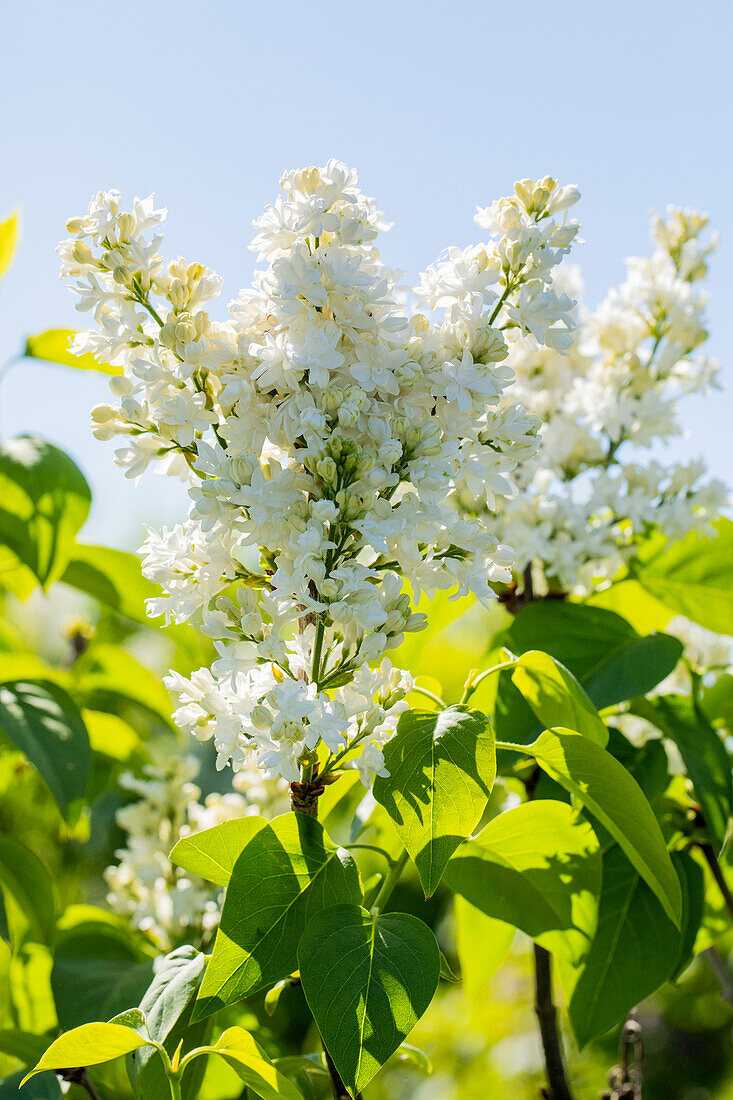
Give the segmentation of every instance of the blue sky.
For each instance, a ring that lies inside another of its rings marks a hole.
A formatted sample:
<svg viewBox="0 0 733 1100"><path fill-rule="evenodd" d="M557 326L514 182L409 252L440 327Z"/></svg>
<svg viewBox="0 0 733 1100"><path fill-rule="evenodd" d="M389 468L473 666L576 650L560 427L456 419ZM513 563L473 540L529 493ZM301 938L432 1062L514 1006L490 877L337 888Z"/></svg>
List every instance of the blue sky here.
<svg viewBox="0 0 733 1100"><path fill-rule="evenodd" d="M552 174L580 186L584 245L579 251L590 303L622 277L624 256L645 252L649 211L673 202L706 209L722 238L711 276L710 351L724 363L728 392L688 403L683 420L690 435L663 452L672 459L703 453L717 475L729 479L733 373L729 320L733 280L731 6L719 0L699 3L693 8L676 0L502 4L461 0L452 3L372 0L370 4L164 0L65 0L6 0L0 7L0 134L3 168L0 174L0 218L17 205L23 212L23 236L16 262L0 288L0 362L16 352L27 333L53 326L80 326L71 295L59 281L55 247L68 216L81 212L95 190L118 186L126 196L155 194L170 209L166 251L206 262L225 276L225 301L250 279L254 257L248 250L251 220L275 194L282 169L338 157L358 167L365 192L375 195L394 227L382 244L386 260L415 274L447 245L474 240L473 209L510 190L514 178ZM88 538L135 545L142 518L158 523L180 516L185 497L168 481L150 474L136 489L113 464L112 446L92 440L88 409L107 394L102 377L26 362L13 367L0 386L0 435L35 430L69 450L80 461L96 492Z"/></svg>

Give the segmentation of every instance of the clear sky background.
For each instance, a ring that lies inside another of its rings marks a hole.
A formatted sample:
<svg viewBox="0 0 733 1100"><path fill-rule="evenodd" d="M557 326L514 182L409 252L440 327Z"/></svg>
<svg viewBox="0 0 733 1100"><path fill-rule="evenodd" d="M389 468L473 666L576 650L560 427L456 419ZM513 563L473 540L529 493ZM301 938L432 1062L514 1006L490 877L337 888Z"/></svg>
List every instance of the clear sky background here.
<svg viewBox="0 0 733 1100"><path fill-rule="evenodd" d="M683 3L673 0L564 0L552 4L533 2L373 0L369 3L158 0L3 0L0 4L0 219L19 205L24 222L16 263L0 285L0 363L18 351L27 334L54 326L85 327L68 289L59 282L56 246L68 216L84 211L91 193L116 186L127 198L152 192L170 209L165 253L207 262L225 277L224 305L252 276L251 221L275 195L282 170L338 157L358 167L364 191L376 196L394 227L381 244L386 261L415 274L448 245L478 239L473 210L510 190L515 178L551 174L580 186L584 246L579 250L590 304L623 276L623 258L648 250L648 213L671 202L706 209L722 238L710 281L710 351L723 362L727 392L688 403L683 420L689 436L663 452L671 459L703 454L717 475L732 481L733 349L730 335L733 276L733 61L733 6L723 0ZM12 367L0 385L0 436L36 431L72 452L93 485L96 500L86 535L91 539L135 546L142 518L159 524L181 515L186 498L169 480L149 474L136 489L113 463L113 445L95 442L89 430L89 408L107 397L106 378L26 361Z"/></svg>

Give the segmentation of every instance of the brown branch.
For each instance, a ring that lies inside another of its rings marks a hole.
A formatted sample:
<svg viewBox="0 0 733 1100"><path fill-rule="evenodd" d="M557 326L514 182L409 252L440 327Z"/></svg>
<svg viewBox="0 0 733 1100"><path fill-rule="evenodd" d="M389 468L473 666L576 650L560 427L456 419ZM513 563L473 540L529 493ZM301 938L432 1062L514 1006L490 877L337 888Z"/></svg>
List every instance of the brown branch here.
<svg viewBox="0 0 733 1100"><path fill-rule="evenodd" d="M92 1084L86 1068L73 1068L75 1069L58 1070L57 1074L65 1081L76 1085L82 1089L87 1093L91 1100L101 1100L100 1096Z"/></svg>
<svg viewBox="0 0 733 1100"><path fill-rule="evenodd" d="M537 944L534 944L535 982L535 1011L539 1026L549 1089L543 1090L546 1100L573 1100L567 1078L557 1020L557 1011L553 1001L551 959L549 953Z"/></svg>

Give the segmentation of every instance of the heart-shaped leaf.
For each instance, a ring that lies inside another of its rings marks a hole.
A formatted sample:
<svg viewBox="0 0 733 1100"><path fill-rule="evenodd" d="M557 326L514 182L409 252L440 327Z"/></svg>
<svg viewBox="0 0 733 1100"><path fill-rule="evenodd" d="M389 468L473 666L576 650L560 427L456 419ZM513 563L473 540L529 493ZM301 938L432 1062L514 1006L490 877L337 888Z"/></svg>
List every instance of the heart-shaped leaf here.
<svg viewBox="0 0 733 1100"><path fill-rule="evenodd" d="M404 845L415 863L426 897L431 896L437 887L452 853L478 824L488 801L496 774L496 761L493 732L487 717L479 712L454 707L444 711L407 711L401 716L395 736L385 746L384 755L389 777L377 777L373 787L376 800L387 810Z"/></svg>
<svg viewBox="0 0 733 1100"><path fill-rule="evenodd" d="M356 905L339 905L321 910L308 924L298 949L298 962L305 996L328 1051L346 1087L354 1097L367 1084L402 1043L432 1001L439 980L440 964L439 950L432 931L416 917L398 912L376 916Z"/></svg>
<svg viewBox="0 0 733 1100"><path fill-rule="evenodd" d="M211 828L180 839L170 853L171 861L191 873L222 887L228 886L234 866L246 844L267 824L266 819L256 816L231 819Z"/></svg>
<svg viewBox="0 0 733 1100"><path fill-rule="evenodd" d="M356 866L348 853L332 844L319 823L310 816L288 812L257 831L244 847L234 867L227 891L212 956L206 970L192 1019L201 1019L221 1008L285 977L297 968L297 944L308 922L321 908L344 902L358 902L361 898Z"/></svg>

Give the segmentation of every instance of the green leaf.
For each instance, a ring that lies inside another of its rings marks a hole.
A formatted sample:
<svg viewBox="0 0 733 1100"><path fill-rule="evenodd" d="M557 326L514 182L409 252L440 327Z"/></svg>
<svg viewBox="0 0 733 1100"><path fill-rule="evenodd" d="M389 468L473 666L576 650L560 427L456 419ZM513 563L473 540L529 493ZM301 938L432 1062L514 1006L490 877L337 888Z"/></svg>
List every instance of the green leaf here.
<svg viewBox="0 0 733 1100"><path fill-rule="evenodd" d="M57 1077L49 1071L44 1072L25 1085L21 1086L23 1075L22 1071L0 1081L0 1100L61 1100L62 1094Z"/></svg>
<svg viewBox="0 0 733 1100"><path fill-rule="evenodd" d="M707 628L718 633L733 634L733 521L723 518L713 524L715 532L711 537L694 532L682 540L673 543L660 554L635 569L634 577L652 595L668 607Z"/></svg>
<svg viewBox="0 0 733 1100"><path fill-rule="evenodd" d="M600 899L598 928L589 952L579 969L571 965L561 949L555 956L566 991L570 991L569 1012L574 1033L580 1047L617 1024L633 1006L664 984L675 973L686 939L668 918L657 899L626 858L620 848L614 845L603 857L603 885Z"/></svg>
<svg viewBox="0 0 733 1100"><path fill-rule="evenodd" d="M7 836L0 835L0 884L11 941L15 949L28 939L47 944L53 942L56 915L52 881L46 868L39 858L26 846Z"/></svg>
<svg viewBox="0 0 733 1100"><path fill-rule="evenodd" d="M650 803L665 791L669 784L669 760L662 739L649 739L640 745L634 745L617 729L612 726L609 730L609 741L607 749L626 769L637 782Z"/></svg>
<svg viewBox="0 0 733 1100"><path fill-rule="evenodd" d="M85 708L118 714L120 706L132 704L142 708L170 726L172 709L170 698L159 678L121 647L109 644L94 644L75 663L72 669L74 695Z"/></svg>
<svg viewBox="0 0 733 1100"><path fill-rule="evenodd" d="M51 983L59 1021L62 1027L71 1028L101 1017L109 1018L139 1003L151 981L153 969L152 962L124 923L113 915L89 906L74 906L67 910L58 926L58 939L51 976Z"/></svg>
<svg viewBox="0 0 733 1100"><path fill-rule="evenodd" d="M430 929L414 916L398 913L374 916L357 905L339 905L321 910L307 925L298 949L298 962L305 996L329 1054L352 1097L365 1087L391 1055L396 1051L428 1007L437 988L440 966L438 946Z"/></svg>
<svg viewBox="0 0 733 1100"><path fill-rule="evenodd" d="M89 1023L73 1029L62 1035L51 1044L33 1070L23 1079L23 1083L44 1070L54 1070L98 1065L137 1049L148 1042L133 1029L118 1024L108 1023Z"/></svg>
<svg viewBox="0 0 733 1100"><path fill-rule="evenodd" d="M531 746L500 745L533 756L541 768L553 779L581 801L617 841L633 865L656 894L670 918L678 925L681 915L681 898L680 885L655 816L639 785L617 760L596 743L570 730L545 731Z"/></svg>
<svg viewBox="0 0 733 1100"><path fill-rule="evenodd" d="M626 579L594 593L585 601L587 605L606 609L616 613L629 623L639 634L646 635L653 631L664 631L673 616L673 611L647 592L637 580Z"/></svg>
<svg viewBox="0 0 733 1100"><path fill-rule="evenodd" d="M16 248L19 231L19 216L16 211L11 216L0 223L0 279L4 275L11 263Z"/></svg>
<svg viewBox="0 0 733 1100"><path fill-rule="evenodd" d="M138 734L127 722L113 714L90 710L82 710L82 716L88 735L92 751L123 763L127 762L134 753L143 747Z"/></svg>
<svg viewBox="0 0 733 1100"><path fill-rule="evenodd" d="M171 1057L182 1039L187 1049L205 1042L206 1024L189 1028L192 1008L205 964L205 955L190 946L182 946L157 961L155 976L140 1002L139 1010L145 1020L149 1036L165 1046ZM130 1053L126 1061L128 1076L137 1097L165 1096L168 1086L163 1065L154 1047ZM205 1060L194 1062L183 1079L182 1090L184 1098L197 1096L205 1068Z"/></svg>
<svg viewBox="0 0 733 1100"><path fill-rule="evenodd" d="M677 746L701 807L712 840L722 849L733 810L733 781L731 773L731 758L720 735L710 724L690 696L670 695L635 701L631 711L651 722Z"/></svg>
<svg viewBox="0 0 733 1100"><path fill-rule="evenodd" d="M200 1019L221 1008L285 977L297 968L297 944L307 924L320 909L343 901L358 902L361 896L356 866L348 853L332 844L316 820L300 813L288 813L279 817L258 831L244 847L234 867L225 900L211 960L208 965L192 1018Z"/></svg>
<svg viewBox="0 0 733 1100"><path fill-rule="evenodd" d="M65 583L85 593L120 615L142 624L151 625L146 609L145 600L160 595L160 590L141 574L141 562L137 555L103 546L76 543L61 580Z"/></svg>
<svg viewBox="0 0 733 1100"><path fill-rule="evenodd" d="M407 710L400 718L396 734L384 748L385 765L390 774L387 778L377 777L374 783L374 797L387 811L401 840L415 863L426 897L434 893L453 852L478 824L488 801L496 774L496 761L493 732L486 716L478 712L453 707L443 712Z"/></svg>
<svg viewBox="0 0 733 1100"><path fill-rule="evenodd" d="M29 568L45 589L63 573L77 532L87 518L91 500L91 491L82 473L69 456L53 445L37 437L21 436L0 446L0 542L9 548L21 563Z"/></svg>
<svg viewBox="0 0 733 1100"><path fill-rule="evenodd" d="M407 1043L402 1043L398 1049L396 1055L396 1059L400 1062L410 1065L428 1075L432 1074L433 1069L431 1061L425 1052L419 1048Z"/></svg>
<svg viewBox="0 0 733 1100"><path fill-rule="evenodd" d="M598 710L647 693L672 671L683 651L679 640L663 634L640 635L620 616L601 608L555 601L529 603L516 616L511 626L497 641L519 655L537 649L549 654L570 671ZM510 671L500 675L494 719L497 736L528 744L541 730L534 715L513 684Z"/></svg>
<svg viewBox="0 0 733 1100"><path fill-rule="evenodd" d="M73 818L86 791L91 765L91 752L88 735L77 706L64 690L49 681L13 681L0 684L0 733L28 758L46 784L66 819Z"/></svg>
<svg viewBox="0 0 733 1100"><path fill-rule="evenodd" d="M4 1054L17 1059L28 1065L33 1065L40 1059L46 1048L47 1041L44 1037L20 1030L10 1029L0 1029L0 1053Z"/></svg>
<svg viewBox="0 0 733 1100"><path fill-rule="evenodd" d="M146 1019L144 1013L138 1008L132 1008L120 1013L107 1022L118 1024L129 1027L138 1032L143 1037L150 1037Z"/></svg>
<svg viewBox="0 0 733 1100"><path fill-rule="evenodd" d="M70 560L61 578L64 583L85 593L118 615L157 631L161 624L147 615L146 600L160 596L160 589L142 575L140 559L137 555L99 545L77 543L72 550ZM187 623L169 625L165 629L165 637L175 645L184 658L194 666L206 663L206 653L211 643Z"/></svg>
<svg viewBox="0 0 733 1100"><path fill-rule="evenodd" d="M485 990L491 979L505 960L509 952L515 936L515 929L510 923L490 917L470 903L460 895L456 895L454 903L458 957L460 964L464 990L468 996L473 997Z"/></svg>
<svg viewBox="0 0 733 1100"><path fill-rule="evenodd" d="M228 886L235 863L248 843L268 822L257 815L229 820L211 828L178 840L170 854L171 861L190 873L222 887Z"/></svg>
<svg viewBox="0 0 733 1100"><path fill-rule="evenodd" d="M123 375L122 367L99 361L89 352L76 356L71 350L71 341L77 334L76 330L61 328L55 328L27 338L24 356L84 370L94 370L110 375Z"/></svg>
<svg viewBox="0 0 733 1100"><path fill-rule="evenodd" d="M536 650L530 650L519 657L512 673L512 681L531 708L537 719L545 728L564 727L575 730L604 747L608 739L608 732L594 705L573 674L548 653Z"/></svg>
<svg viewBox="0 0 733 1100"><path fill-rule="evenodd" d="M601 861L598 841L589 823L567 804L550 800L540 800L524 803L495 817L477 837L460 848L449 864L445 880L451 888L487 916L520 929L547 949L553 949L557 932L562 932L573 946L573 957L578 961L587 950L596 926L597 913L596 902L601 887Z"/></svg>
<svg viewBox="0 0 733 1100"><path fill-rule="evenodd" d="M235 1026L227 1029L209 1050L223 1057L235 1070L244 1082L246 1087L264 1100L302 1100L302 1094L291 1081L280 1072L250 1033L243 1028Z"/></svg>

